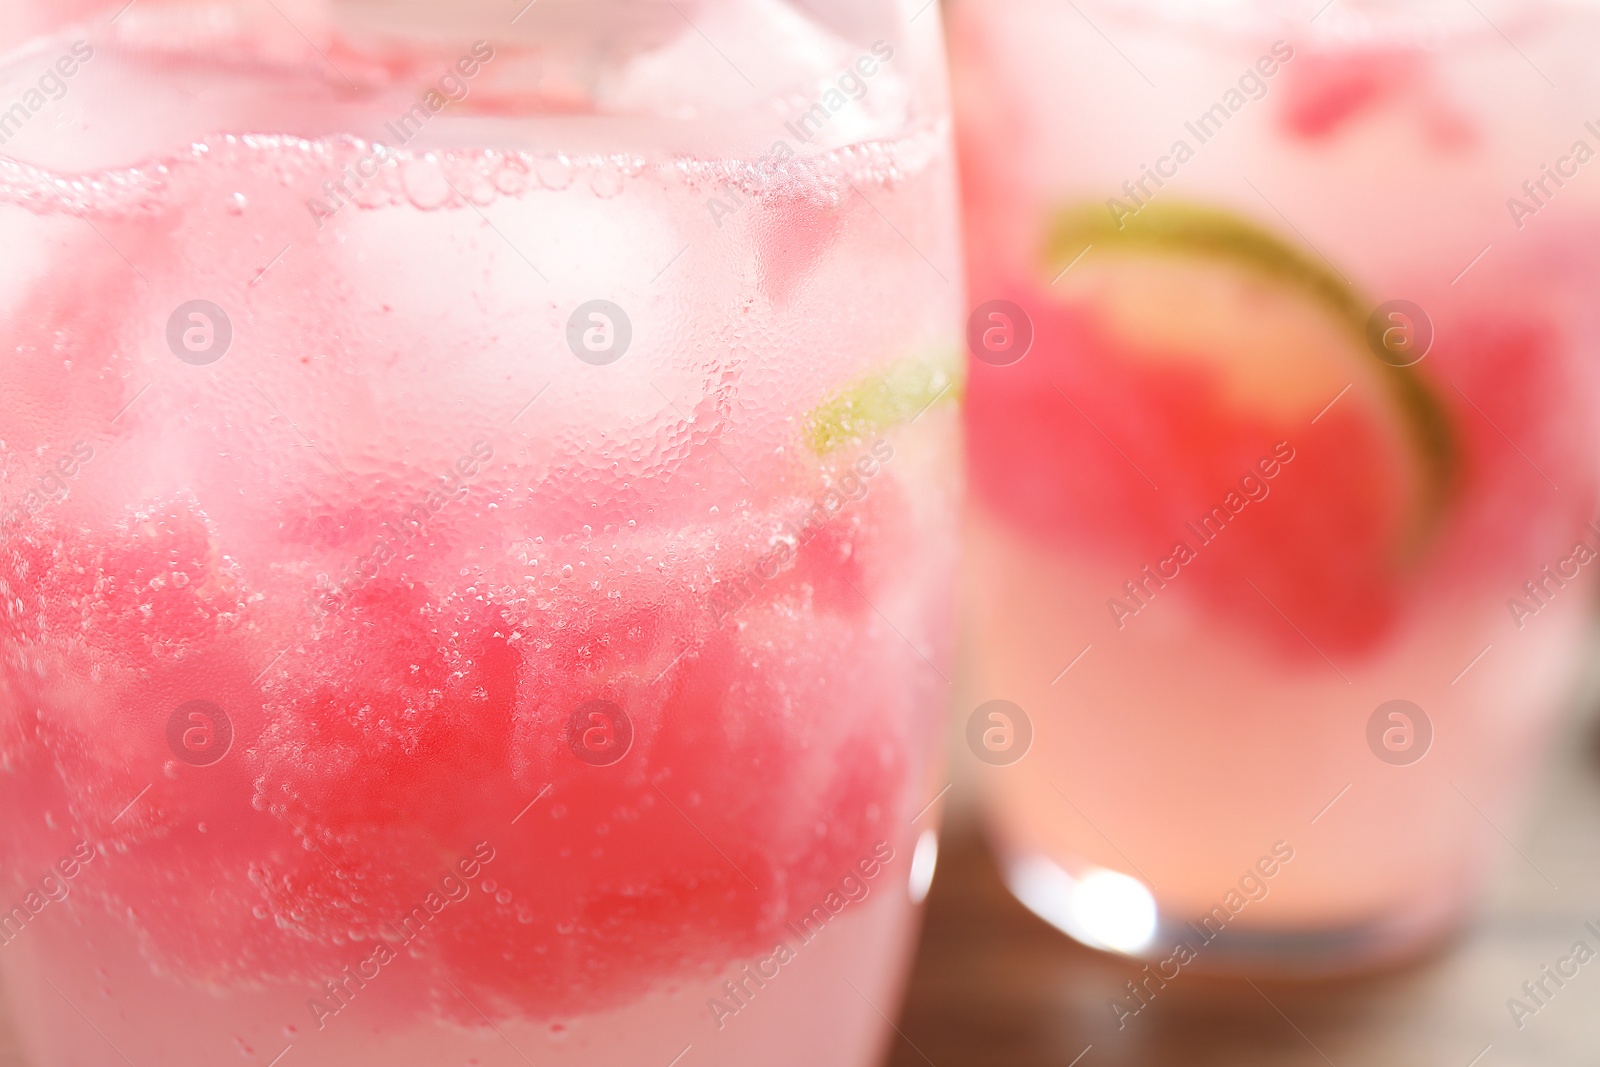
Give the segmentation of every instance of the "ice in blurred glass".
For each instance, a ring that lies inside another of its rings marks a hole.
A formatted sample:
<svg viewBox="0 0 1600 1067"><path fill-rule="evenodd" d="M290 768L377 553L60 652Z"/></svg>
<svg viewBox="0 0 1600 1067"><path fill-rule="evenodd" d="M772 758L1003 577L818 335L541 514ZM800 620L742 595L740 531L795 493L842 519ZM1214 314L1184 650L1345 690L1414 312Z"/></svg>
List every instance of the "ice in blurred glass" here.
<svg viewBox="0 0 1600 1067"><path fill-rule="evenodd" d="M1600 285L1600 114L1579 102L1594 99L1593 12L1580 4L1310 3L957 2L951 27L973 293L969 340L971 740L983 758L990 825L1012 889L1036 911L1089 944L1149 958L1165 979L1190 965L1325 971L1413 952L1460 921L1505 847L1582 655L1600 536L1594 525L1595 292Z"/></svg>
<svg viewBox="0 0 1600 1067"><path fill-rule="evenodd" d="M929 862L926 825L952 633L959 448L961 263L938 11L781 0L503 4L139 3L33 12L46 28L1 60L0 193L0 969L36 1067L126 1059L143 1064L868 1064L883 1050Z"/></svg>

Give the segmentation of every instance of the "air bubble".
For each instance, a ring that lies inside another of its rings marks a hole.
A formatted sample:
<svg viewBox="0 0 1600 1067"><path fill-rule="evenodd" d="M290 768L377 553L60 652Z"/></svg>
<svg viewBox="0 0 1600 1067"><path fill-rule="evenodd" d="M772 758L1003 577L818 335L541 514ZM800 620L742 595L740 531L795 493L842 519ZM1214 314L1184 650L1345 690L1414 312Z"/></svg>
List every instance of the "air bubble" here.
<svg viewBox="0 0 1600 1067"><path fill-rule="evenodd" d="M405 164L402 178L407 197L414 206L424 211L436 209L444 205L451 198L451 188L439 163L432 156L412 160Z"/></svg>
<svg viewBox="0 0 1600 1067"><path fill-rule="evenodd" d="M613 166L603 166L590 171L588 183L591 190L599 199L612 199L624 192L625 182L623 174Z"/></svg>
<svg viewBox="0 0 1600 1067"><path fill-rule="evenodd" d="M545 189L556 191L565 189L572 181L573 171L570 161L563 155L542 160L536 165L539 182Z"/></svg>
<svg viewBox="0 0 1600 1067"><path fill-rule="evenodd" d="M528 166L522 159L506 158L494 173L493 180L495 187L502 193L509 196L518 196L527 188L530 175Z"/></svg>

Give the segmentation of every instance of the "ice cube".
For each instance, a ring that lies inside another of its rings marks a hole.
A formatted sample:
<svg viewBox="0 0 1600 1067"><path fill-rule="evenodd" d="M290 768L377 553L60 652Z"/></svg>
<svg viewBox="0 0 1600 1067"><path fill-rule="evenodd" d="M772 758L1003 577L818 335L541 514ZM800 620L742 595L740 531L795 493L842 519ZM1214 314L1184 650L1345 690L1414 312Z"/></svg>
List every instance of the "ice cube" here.
<svg viewBox="0 0 1600 1067"><path fill-rule="evenodd" d="M722 0L704 5L671 42L636 57L599 91L601 109L624 113L648 112L687 119L738 112L771 114L771 137L787 139L797 153L805 142L824 149L897 133L903 119L907 96L903 85L886 66L882 50L876 57L825 28L786 0Z"/></svg>

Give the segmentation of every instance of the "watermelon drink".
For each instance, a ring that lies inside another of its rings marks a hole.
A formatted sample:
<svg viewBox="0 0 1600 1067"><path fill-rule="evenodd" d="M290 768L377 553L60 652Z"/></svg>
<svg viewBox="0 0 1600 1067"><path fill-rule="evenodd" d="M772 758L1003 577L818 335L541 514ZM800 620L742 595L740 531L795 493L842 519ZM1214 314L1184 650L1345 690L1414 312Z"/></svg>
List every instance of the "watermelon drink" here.
<svg viewBox="0 0 1600 1067"><path fill-rule="evenodd" d="M869 1064L883 1050L933 852L927 816L953 633L959 450L961 260L937 11L912 22L886 6L711 0L506 5L172 4L96 8L0 61L0 100L22 100L52 70L68 88L28 114L0 155L0 472L0 972L33 1065L140 1064Z"/></svg>
<svg viewBox="0 0 1600 1067"><path fill-rule="evenodd" d="M1010 700L1032 724L1031 749L982 771L990 824L1012 888L1035 911L1089 944L1148 958L1160 979L1190 965L1318 971L1369 964L1408 953L1455 927L1496 857L1522 863L1506 846L1543 743L1581 663L1600 542L1594 517L1594 290L1600 283L1600 178L1582 172L1600 146L1600 117L1566 109L1544 79L1576 91L1595 80L1575 41L1588 39L1590 14L1552 4L1463 6L1344 2L1329 5L1094 3L1072 6L1004 0L958 5L951 23L974 310L968 418L970 462L970 707Z"/></svg>

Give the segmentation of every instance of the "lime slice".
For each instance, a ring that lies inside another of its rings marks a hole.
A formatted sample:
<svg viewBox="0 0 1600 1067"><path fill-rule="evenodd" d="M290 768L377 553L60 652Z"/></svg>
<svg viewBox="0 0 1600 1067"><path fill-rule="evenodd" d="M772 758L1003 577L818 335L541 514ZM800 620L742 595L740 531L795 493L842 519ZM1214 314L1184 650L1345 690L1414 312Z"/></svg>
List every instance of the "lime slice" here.
<svg viewBox="0 0 1600 1067"><path fill-rule="evenodd" d="M1436 527L1456 484L1460 457L1447 410L1425 376L1395 347L1380 353L1368 345L1368 324L1373 306L1319 257L1305 252L1262 227L1224 210L1186 204L1150 204L1118 225L1101 205L1068 211L1059 216L1045 248L1047 276L1058 278L1051 291L1066 300L1093 305L1098 319L1134 358L1204 366L1221 382L1227 402L1285 425L1318 418L1324 410L1358 406L1389 436L1401 485L1416 503L1410 528L1399 537L1404 555L1421 548Z"/></svg>
<svg viewBox="0 0 1600 1067"><path fill-rule="evenodd" d="M953 353L902 361L858 379L826 399L803 418L803 437L815 455L825 455L842 445L912 421L935 404L958 403L965 383L963 362Z"/></svg>

